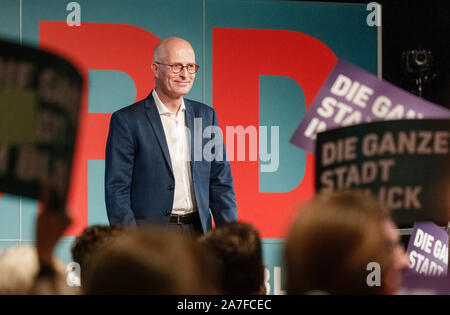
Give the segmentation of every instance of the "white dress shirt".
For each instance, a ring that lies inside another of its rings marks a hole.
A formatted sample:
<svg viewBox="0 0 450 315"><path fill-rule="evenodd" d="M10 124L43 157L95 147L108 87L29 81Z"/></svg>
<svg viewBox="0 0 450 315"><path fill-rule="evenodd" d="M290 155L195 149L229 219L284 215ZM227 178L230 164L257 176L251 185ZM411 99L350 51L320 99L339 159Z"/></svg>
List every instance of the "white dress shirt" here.
<svg viewBox="0 0 450 315"><path fill-rule="evenodd" d="M190 166L190 153L189 142L185 118L185 112L186 110L183 98L180 108L176 114L167 109L158 96L155 89L152 94L156 104L162 123L169 151L175 180L174 199L172 214L183 215L197 211L197 207L195 197Z"/></svg>

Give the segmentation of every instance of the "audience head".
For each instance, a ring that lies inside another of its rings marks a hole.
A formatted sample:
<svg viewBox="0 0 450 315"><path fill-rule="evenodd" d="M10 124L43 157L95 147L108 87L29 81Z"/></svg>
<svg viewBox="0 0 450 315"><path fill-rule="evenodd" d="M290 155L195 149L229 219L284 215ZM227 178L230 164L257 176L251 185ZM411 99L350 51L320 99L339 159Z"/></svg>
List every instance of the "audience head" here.
<svg viewBox="0 0 450 315"><path fill-rule="evenodd" d="M261 240L258 232L252 225L240 222L234 222L221 225L208 232L200 241L207 251L211 253L215 258L220 275L219 277L220 281L219 290L224 294L254 294L265 293L264 278L264 266L262 256Z"/></svg>
<svg viewBox="0 0 450 315"><path fill-rule="evenodd" d="M378 201L369 195L359 191L339 191L337 192L323 192L317 195L311 202L307 204L294 223L286 241L285 252L287 287L288 294L302 294L317 290L324 291L331 294L392 294L400 287L401 274L408 266L408 259L400 242L398 232L386 209L379 205ZM378 263L380 267L380 286L368 286L367 281L368 276L372 269L367 270L367 265L372 262Z"/></svg>
<svg viewBox="0 0 450 315"><path fill-rule="evenodd" d="M148 228L142 228L131 230L117 238L112 242L104 246L92 260L85 279L84 290L85 294L204 294L215 293L214 289L210 282L212 277L208 263L211 264L203 251L193 240L184 238L181 234L165 229L156 227Z"/></svg>
<svg viewBox="0 0 450 315"><path fill-rule="evenodd" d="M188 93L193 85L198 67L195 63L195 53L190 43L183 39L172 37L161 40L159 44L155 47L152 66L152 70L154 74L155 86L159 97L174 99L179 99Z"/></svg>
<svg viewBox="0 0 450 315"><path fill-rule="evenodd" d="M81 283L83 284L85 275L89 267L91 261L101 247L110 242L117 236L122 234L125 228L122 225L95 225L87 227L76 239L71 249L72 259L80 265L81 273Z"/></svg>

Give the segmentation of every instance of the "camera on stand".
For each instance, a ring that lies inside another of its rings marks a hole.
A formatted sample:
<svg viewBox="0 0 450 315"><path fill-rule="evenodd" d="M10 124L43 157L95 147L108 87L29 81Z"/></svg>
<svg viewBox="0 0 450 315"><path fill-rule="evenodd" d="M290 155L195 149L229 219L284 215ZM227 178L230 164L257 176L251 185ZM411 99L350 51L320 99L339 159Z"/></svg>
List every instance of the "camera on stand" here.
<svg viewBox="0 0 450 315"><path fill-rule="evenodd" d="M412 49L402 53L401 60L402 70L403 74L409 82L414 84L414 88L410 91L422 98L423 92L423 85L428 82L434 79L438 75L434 70L434 62L433 57L431 51L424 49Z"/></svg>

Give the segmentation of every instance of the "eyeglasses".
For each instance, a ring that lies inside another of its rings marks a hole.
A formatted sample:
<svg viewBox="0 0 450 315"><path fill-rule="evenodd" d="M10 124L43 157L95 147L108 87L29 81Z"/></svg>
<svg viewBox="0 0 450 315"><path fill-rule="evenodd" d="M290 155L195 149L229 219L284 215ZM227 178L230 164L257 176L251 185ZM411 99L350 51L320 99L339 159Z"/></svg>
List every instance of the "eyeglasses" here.
<svg viewBox="0 0 450 315"><path fill-rule="evenodd" d="M199 68L199 66L195 64L189 64L185 66L179 63L173 64L166 64L158 62L155 62L156 64L165 65L170 67L172 72L175 73L179 73L185 68L187 69L188 73L193 74L197 72Z"/></svg>

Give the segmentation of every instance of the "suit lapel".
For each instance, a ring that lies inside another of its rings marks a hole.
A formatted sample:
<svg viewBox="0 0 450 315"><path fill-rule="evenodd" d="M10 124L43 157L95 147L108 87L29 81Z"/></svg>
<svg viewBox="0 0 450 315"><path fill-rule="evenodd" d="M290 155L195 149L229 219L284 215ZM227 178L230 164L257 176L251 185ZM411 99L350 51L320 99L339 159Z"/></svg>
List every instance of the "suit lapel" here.
<svg viewBox="0 0 450 315"><path fill-rule="evenodd" d="M191 105L185 98L184 101L186 109L186 113L185 117L186 121L186 125L189 131L190 139L189 137L190 155L190 165L192 177L194 177L194 165L195 167L194 158L194 138L195 134L194 125L194 113Z"/></svg>
<svg viewBox="0 0 450 315"><path fill-rule="evenodd" d="M146 100L145 105L145 111L158 141L163 153L165 159L170 170L173 175L173 170L170 156L165 134L159 113L151 92L149 96Z"/></svg>

